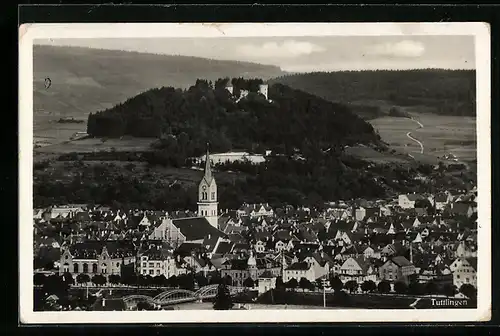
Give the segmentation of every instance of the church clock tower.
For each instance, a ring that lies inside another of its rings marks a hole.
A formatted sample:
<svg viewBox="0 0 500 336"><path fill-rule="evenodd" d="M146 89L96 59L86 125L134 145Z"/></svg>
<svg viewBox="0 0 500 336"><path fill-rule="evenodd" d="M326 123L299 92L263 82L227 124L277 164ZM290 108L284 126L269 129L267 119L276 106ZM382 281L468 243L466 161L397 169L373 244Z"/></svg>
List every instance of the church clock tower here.
<svg viewBox="0 0 500 336"><path fill-rule="evenodd" d="M207 151L205 159L205 164L204 175L199 185L198 192L198 216L207 218L207 220L213 227L218 228L218 213L217 190L217 186L211 170L211 162L207 143Z"/></svg>

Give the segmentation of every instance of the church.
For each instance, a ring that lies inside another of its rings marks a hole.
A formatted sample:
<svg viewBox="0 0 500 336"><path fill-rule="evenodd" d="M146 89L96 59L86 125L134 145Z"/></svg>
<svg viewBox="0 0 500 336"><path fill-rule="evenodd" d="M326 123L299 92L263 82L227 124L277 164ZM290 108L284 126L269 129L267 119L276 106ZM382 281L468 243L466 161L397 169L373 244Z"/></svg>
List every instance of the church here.
<svg viewBox="0 0 500 336"><path fill-rule="evenodd" d="M208 147L207 151L204 170L204 174L198 186L198 209L196 217L173 218L165 218L155 229L155 238L166 240L174 246L178 246L183 243L202 243L207 239L223 239L228 238L226 234L218 229L218 219L219 215L218 211L217 190L217 185L211 169L211 162Z"/></svg>
<svg viewBox="0 0 500 336"><path fill-rule="evenodd" d="M211 170L211 161L207 144L207 152L205 158L205 162L204 175L202 179L199 184L198 193L198 216L205 217L212 226L216 228L218 227L218 213L217 190L217 185L214 177Z"/></svg>

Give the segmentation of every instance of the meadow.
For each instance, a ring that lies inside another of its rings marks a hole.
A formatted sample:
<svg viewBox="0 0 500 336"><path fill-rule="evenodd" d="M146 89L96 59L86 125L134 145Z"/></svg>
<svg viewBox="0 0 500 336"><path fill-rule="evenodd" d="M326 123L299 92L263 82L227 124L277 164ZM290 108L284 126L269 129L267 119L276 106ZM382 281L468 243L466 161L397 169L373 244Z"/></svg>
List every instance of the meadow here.
<svg viewBox="0 0 500 336"><path fill-rule="evenodd" d="M105 151L130 152L142 152L151 150L150 145L156 139L150 138L144 138L125 137L109 139L89 138L63 142L34 149L35 153L46 154L53 154L82 153L88 153Z"/></svg>
<svg viewBox="0 0 500 336"><path fill-rule="evenodd" d="M382 117L370 121L373 127L377 130L381 137L391 148L404 153L410 154L416 158L432 160L432 157L441 157L446 154L454 154L459 160L468 161L476 160L476 123L474 117L456 116L443 116L434 114L422 113L411 113L414 120L408 118L394 117ZM412 137L422 142L424 149L424 153L420 154L420 147L418 143L407 136L409 131ZM416 121L420 122L424 127L420 127Z"/></svg>

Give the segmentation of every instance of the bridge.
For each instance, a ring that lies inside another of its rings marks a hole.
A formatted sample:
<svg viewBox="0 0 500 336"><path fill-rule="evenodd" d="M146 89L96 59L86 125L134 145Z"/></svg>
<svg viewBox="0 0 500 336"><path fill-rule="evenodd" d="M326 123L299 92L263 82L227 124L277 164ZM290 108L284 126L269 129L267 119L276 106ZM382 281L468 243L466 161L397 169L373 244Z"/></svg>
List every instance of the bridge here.
<svg viewBox="0 0 500 336"><path fill-rule="evenodd" d="M205 299L214 298L217 294L218 288L218 284L215 284L202 287L196 291L192 291L183 289L169 289L153 297L146 295L137 294L135 295L129 295L122 298L127 306L130 308L136 305L140 302L146 302L155 305L163 306L183 303L196 301ZM245 290L244 287L227 286L232 296Z"/></svg>

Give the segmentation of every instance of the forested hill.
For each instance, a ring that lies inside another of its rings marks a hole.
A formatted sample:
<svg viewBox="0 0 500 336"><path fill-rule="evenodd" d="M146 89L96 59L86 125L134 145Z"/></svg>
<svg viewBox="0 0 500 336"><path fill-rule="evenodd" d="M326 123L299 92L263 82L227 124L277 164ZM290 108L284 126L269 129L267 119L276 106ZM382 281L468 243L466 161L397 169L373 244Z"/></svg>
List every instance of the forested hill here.
<svg viewBox="0 0 500 336"><path fill-rule="evenodd" d="M218 79L215 83L199 79L187 90L165 87L146 91L112 108L89 115L88 124L88 133L93 136L117 137L127 135L142 137L160 137L167 142L172 140L176 146L183 144L185 154L194 155L202 153L206 142L210 142L214 151L225 151L233 149L243 149L261 152L265 149L272 149L286 153L292 153L295 148L301 151L327 149L333 147L340 149L343 145L360 143L364 144L377 143L379 139L372 126L350 111L345 105L334 103L284 85L276 84L269 87L268 101L257 91L262 79L246 80L242 78L233 78L234 95L225 89L228 79ZM239 100L240 90L250 91L247 97Z"/></svg>
<svg viewBox="0 0 500 336"><path fill-rule="evenodd" d="M420 111L424 111L445 115L452 115L475 116L476 91L475 70L455 70L424 69L420 70L411 70L391 71L387 70L365 71L323 72L300 74L286 75L272 79L270 83L281 83L310 93L331 101L338 101L351 104L356 113L370 117L377 117L377 108L380 115L388 112L378 109L382 106L386 107L392 105L416 108Z"/></svg>
<svg viewBox="0 0 500 336"><path fill-rule="evenodd" d="M152 87L172 86L182 88L188 88L198 76L205 78L216 78L225 76L238 77L257 77L266 79L284 74L279 67L244 62L212 60L194 57L161 55L113 50L105 50L89 48L35 45L33 50L34 68L34 115L36 123L38 115L45 115L86 118L88 113L111 107ZM47 89L44 82L46 78L51 78L51 86Z"/></svg>

